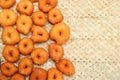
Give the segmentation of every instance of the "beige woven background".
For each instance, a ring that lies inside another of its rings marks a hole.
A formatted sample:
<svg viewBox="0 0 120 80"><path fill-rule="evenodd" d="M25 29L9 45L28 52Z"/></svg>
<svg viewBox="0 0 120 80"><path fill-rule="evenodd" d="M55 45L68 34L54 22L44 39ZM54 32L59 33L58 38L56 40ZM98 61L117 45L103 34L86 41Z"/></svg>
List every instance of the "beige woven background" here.
<svg viewBox="0 0 120 80"><path fill-rule="evenodd" d="M57 6L62 12L64 16L64 22L65 22L70 26L71 30L71 36L69 40L66 44L63 45L65 52L64 58L68 58L69 59L74 63L76 70L76 74L70 77L66 76L64 76L65 78L65 80L119 80L120 78L120 0L59 0L59 2ZM55 66L53 61L49 59L48 62L41 66L36 66L38 67L42 67L48 69ZM36 44L35 47L42 47L46 48L47 51L48 47L48 44L52 42L51 40L50 40L45 43ZM45 25L44 27L49 31L52 26L51 24L47 23L46 27ZM0 39L0 53L1 53L3 48L4 46ZM37 3L35 3L35 10L37 10ZM2 31L2 28L0 28L0 35ZM0 58L1 57L3 56L0 54ZM15 7L11 8L14 9L15 9ZM30 34L27 36L30 36L31 32ZM4 59L2 58L3 60L4 62Z"/></svg>

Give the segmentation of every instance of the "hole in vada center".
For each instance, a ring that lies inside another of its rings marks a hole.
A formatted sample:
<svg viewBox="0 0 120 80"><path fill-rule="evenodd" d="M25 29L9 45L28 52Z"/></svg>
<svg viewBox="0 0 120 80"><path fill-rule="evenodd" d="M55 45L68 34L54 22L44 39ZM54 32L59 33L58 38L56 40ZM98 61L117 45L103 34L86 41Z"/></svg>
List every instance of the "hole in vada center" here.
<svg viewBox="0 0 120 80"><path fill-rule="evenodd" d="M54 14L53 17L56 17L56 14Z"/></svg>
<svg viewBox="0 0 120 80"><path fill-rule="evenodd" d="M25 67L26 68L28 68L27 64Z"/></svg>
<svg viewBox="0 0 120 80"><path fill-rule="evenodd" d="M42 17L40 16L37 18L42 19Z"/></svg>
<svg viewBox="0 0 120 80"><path fill-rule="evenodd" d="M24 21L23 24L24 25L25 25Z"/></svg>
<svg viewBox="0 0 120 80"><path fill-rule="evenodd" d="M55 52L58 52L57 48L56 50L55 48Z"/></svg>
<svg viewBox="0 0 120 80"><path fill-rule="evenodd" d="M37 58L40 58L39 54L38 56L37 54Z"/></svg>
<svg viewBox="0 0 120 80"><path fill-rule="evenodd" d="M7 20L8 19L11 17L7 16Z"/></svg>
<svg viewBox="0 0 120 80"><path fill-rule="evenodd" d="M39 36L42 36L44 34L39 34Z"/></svg>
<svg viewBox="0 0 120 80"><path fill-rule="evenodd" d="M27 9L27 6L24 6L24 9Z"/></svg>
<svg viewBox="0 0 120 80"><path fill-rule="evenodd" d="M11 68L7 67L5 68L8 70Z"/></svg>
<svg viewBox="0 0 120 80"><path fill-rule="evenodd" d="M13 55L12 51L9 52L10 56L14 56Z"/></svg>
<svg viewBox="0 0 120 80"><path fill-rule="evenodd" d="M11 33L8 33L8 37L11 37Z"/></svg>
<svg viewBox="0 0 120 80"><path fill-rule="evenodd" d="M24 47L27 47L27 44L24 44Z"/></svg>
<svg viewBox="0 0 120 80"><path fill-rule="evenodd" d="M68 64L65 64L65 67L68 67Z"/></svg>
<svg viewBox="0 0 120 80"><path fill-rule="evenodd" d="M51 4L48 2L47 1L46 6L49 6Z"/></svg>
<svg viewBox="0 0 120 80"><path fill-rule="evenodd" d="M56 75L55 76L54 74L53 79L56 79Z"/></svg>
<svg viewBox="0 0 120 80"><path fill-rule="evenodd" d="M62 34L62 32L59 32L60 37Z"/></svg>

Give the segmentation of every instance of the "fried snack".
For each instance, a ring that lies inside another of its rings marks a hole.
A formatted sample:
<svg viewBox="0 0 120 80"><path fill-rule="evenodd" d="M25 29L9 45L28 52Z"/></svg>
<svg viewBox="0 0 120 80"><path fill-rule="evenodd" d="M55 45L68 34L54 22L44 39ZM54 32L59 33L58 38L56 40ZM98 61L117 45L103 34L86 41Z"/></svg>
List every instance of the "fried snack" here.
<svg viewBox="0 0 120 80"><path fill-rule="evenodd" d="M56 62L57 63L62 57L64 53L63 47L61 45L54 43L53 43L49 45L49 50L50 58Z"/></svg>
<svg viewBox="0 0 120 80"><path fill-rule="evenodd" d="M45 49L41 48L37 48L33 50L31 54L31 57L34 63L37 64L41 65L45 63L49 58L49 54L48 53Z"/></svg>
<svg viewBox="0 0 120 80"><path fill-rule="evenodd" d="M21 53L21 54L26 55L30 54L32 51L34 47L33 41L30 39L26 37L24 38L19 42L18 47L18 48Z"/></svg>
<svg viewBox="0 0 120 80"><path fill-rule="evenodd" d="M7 9L3 9L1 13L0 11L0 22L1 26L6 27L7 26L11 26L15 24L17 19L17 15L13 10Z"/></svg>
<svg viewBox="0 0 120 80"><path fill-rule="evenodd" d="M70 30L68 26L64 23L63 22L61 23L55 24L50 31L50 38L56 41L58 45L59 43L60 45L63 44L69 39L70 35Z"/></svg>
<svg viewBox="0 0 120 80"><path fill-rule="evenodd" d="M59 23L63 20L63 16L60 10L56 8L51 9L48 13L48 21L53 24L55 24Z"/></svg>
<svg viewBox="0 0 120 80"><path fill-rule="evenodd" d="M12 45L18 43L20 40L20 36L16 29L14 27L10 26L6 27L4 27L2 34L2 39L4 44L6 44L10 45L11 44Z"/></svg>
<svg viewBox="0 0 120 80"><path fill-rule="evenodd" d="M11 62L15 62L19 60L20 56L20 54L17 48L12 45L6 45L4 48L2 53L4 58L8 61Z"/></svg>
<svg viewBox="0 0 120 80"><path fill-rule="evenodd" d="M13 64L9 62L4 62L1 66L1 71L4 75L9 76L10 76L14 75L17 71L18 70L16 66Z"/></svg>
<svg viewBox="0 0 120 80"><path fill-rule="evenodd" d="M10 8L11 7L15 4L16 0L0 0L0 7L2 7L4 9Z"/></svg>
<svg viewBox="0 0 120 80"><path fill-rule="evenodd" d="M37 12L32 13L32 19L35 25L42 26L44 26L46 23L46 16L43 12L39 11L35 11Z"/></svg>
<svg viewBox="0 0 120 80"><path fill-rule="evenodd" d="M66 75L70 76L74 74L75 72L75 70L74 66L70 60L66 59L61 59L56 65L57 69Z"/></svg>
<svg viewBox="0 0 120 80"><path fill-rule="evenodd" d="M42 68L34 68L33 71L30 76L30 80L47 80L47 71Z"/></svg>
<svg viewBox="0 0 120 80"><path fill-rule="evenodd" d="M11 80L27 80L24 78L26 77L18 73L14 74L10 79Z"/></svg>
<svg viewBox="0 0 120 80"><path fill-rule="evenodd" d="M30 73L32 72L33 67L33 63L31 59L26 57L25 57L21 59L18 65L18 69L20 74L27 76L31 74Z"/></svg>
<svg viewBox="0 0 120 80"><path fill-rule="evenodd" d="M64 80L62 73L55 68L50 68L48 71L48 79L46 80Z"/></svg>
<svg viewBox="0 0 120 80"><path fill-rule="evenodd" d="M16 25L16 29L20 32L24 34L28 34L29 33L31 28L32 28L32 18L31 20L30 16L24 15L25 14L21 15L20 15L17 20Z"/></svg>
<svg viewBox="0 0 120 80"><path fill-rule="evenodd" d="M6 76L0 72L0 80L8 80Z"/></svg>
<svg viewBox="0 0 120 80"><path fill-rule="evenodd" d="M38 0L39 3L38 4L39 9L44 12L48 12L57 5L58 1L59 0Z"/></svg>
<svg viewBox="0 0 120 80"><path fill-rule="evenodd" d="M28 0L24 0L20 1L17 5L16 10L21 14L31 15L34 9L34 6L32 2Z"/></svg>
<svg viewBox="0 0 120 80"><path fill-rule="evenodd" d="M38 26L34 26L32 29L32 34L31 38L33 41L34 42L44 42L48 40L49 39L49 35L46 29L43 28Z"/></svg>

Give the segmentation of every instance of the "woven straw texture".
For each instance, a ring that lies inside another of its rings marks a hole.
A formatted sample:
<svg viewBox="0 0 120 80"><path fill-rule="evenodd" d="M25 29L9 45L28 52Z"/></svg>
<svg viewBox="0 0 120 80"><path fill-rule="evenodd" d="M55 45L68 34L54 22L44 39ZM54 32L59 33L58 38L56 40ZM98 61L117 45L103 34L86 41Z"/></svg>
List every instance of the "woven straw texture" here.
<svg viewBox="0 0 120 80"><path fill-rule="evenodd" d="M119 80L120 78L120 0L59 0L59 2L57 6L62 12L64 16L64 22L68 24L70 26L71 32L71 36L69 40L63 45L65 54L64 55L63 57L71 60L75 66L76 72L73 76L69 77L64 75L65 80ZM54 67L55 65L53 61L49 59L45 64L41 66L36 66L38 67L42 67L46 69L47 71L50 67ZM35 44L35 47L42 47L46 49L47 51L48 47L48 44L52 43L53 41L50 40L45 43L43 43ZM52 25L48 23L46 24L48 25L44 26L48 31L51 29ZM4 45L3 46L2 41L0 38L0 53L2 53L2 52ZM35 7L35 12L38 8L37 7L37 3L34 3ZM6 61L3 58L1 54L0 54L1 59L2 57L2 61ZM2 32L2 28L0 28L0 36ZM15 6L12 8L10 9L15 9ZM28 36L32 35L31 34L31 32L29 35L25 35ZM22 37L24 37L23 34Z"/></svg>

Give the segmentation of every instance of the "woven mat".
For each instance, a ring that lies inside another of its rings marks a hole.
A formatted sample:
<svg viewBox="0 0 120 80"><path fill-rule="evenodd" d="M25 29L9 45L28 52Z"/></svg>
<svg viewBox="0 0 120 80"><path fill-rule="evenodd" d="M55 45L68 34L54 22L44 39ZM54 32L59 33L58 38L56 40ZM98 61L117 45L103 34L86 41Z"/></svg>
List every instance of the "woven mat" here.
<svg viewBox="0 0 120 80"><path fill-rule="evenodd" d="M68 42L63 45L65 52L64 58L68 58L69 59L74 63L76 70L76 74L70 77L64 75L65 80L119 80L120 78L120 0L59 0L59 2L57 6L62 12L64 16L64 22L68 24L70 26L71 30L71 36ZM53 61L49 59L45 64L41 66L36 66L38 67L42 67L46 69L47 71L50 67L54 67L55 65ZM47 51L48 47L48 43L49 44L54 41L52 41L50 40L45 43L35 44L35 47L42 47L46 49ZM48 25L44 26L48 31L51 29L52 25L48 23L46 24ZM3 48L4 46L2 43L1 38L0 41L0 53L2 53ZM37 9L37 3L35 3L35 12ZM0 56L2 59L3 62L4 60L1 54L0 54ZM1 36L2 29L1 27L0 30L0 34ZM14 9L15 9L15 7L11 8ZM27 36L30 36L31 32L30 34ZM24 37L23 34L22 37Z"/></svg>

